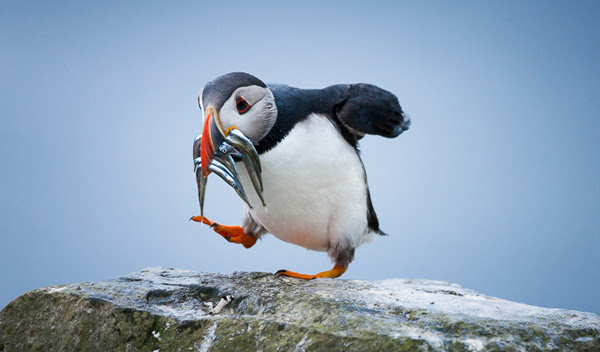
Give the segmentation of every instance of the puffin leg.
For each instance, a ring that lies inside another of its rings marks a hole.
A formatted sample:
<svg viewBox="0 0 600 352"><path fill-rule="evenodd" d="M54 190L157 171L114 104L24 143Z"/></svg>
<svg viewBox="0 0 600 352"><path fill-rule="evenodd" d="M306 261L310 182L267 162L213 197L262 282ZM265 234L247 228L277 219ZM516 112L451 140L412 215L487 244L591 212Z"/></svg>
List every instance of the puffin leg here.
<svg viewBox="0 0 600 352"><path fill-rule="evenodd" d="M330 270L321 272L315 275L310 275L293 272L286 270L280 270L275 273L278 275L308 280L319 278L335 278L340 277L347 269L347 267L336 265Z"/></svg>
<svg viewBox="0 0 600 352"><path fill-rule="evenodd" d="M232 226L222 225L212 221L202 216L195 216L190 219L196 222L200 222L210 226L211 228L229 242L241 244L246 248L250 248L255 244L257 240L256 238L245 233L242 227L238 226Z"/></svg>

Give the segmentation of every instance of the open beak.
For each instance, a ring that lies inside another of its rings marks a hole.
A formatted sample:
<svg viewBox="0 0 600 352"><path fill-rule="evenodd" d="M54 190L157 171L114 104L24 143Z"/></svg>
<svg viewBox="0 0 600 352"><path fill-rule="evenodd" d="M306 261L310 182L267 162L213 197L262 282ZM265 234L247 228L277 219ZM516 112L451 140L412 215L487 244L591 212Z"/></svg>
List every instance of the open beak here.
<svg viewBox="0 0 600 352"><path fill-rule="evenodd" d="M251 140L242 134L238 129L234 127L224 131L218 113L214 107L210 106L206 109L206 115L202 135L195 138L194 145L194 163L198 187L198 193L202 217L206 190L207 178L210 173L215 173L231 186L248 206L252 208L245 191L240 181L235 164L234 157L241 158L252 182L254 188L262 203L266 207L263 196L263 188L261 175L262 171L258 154Z"/></svg>

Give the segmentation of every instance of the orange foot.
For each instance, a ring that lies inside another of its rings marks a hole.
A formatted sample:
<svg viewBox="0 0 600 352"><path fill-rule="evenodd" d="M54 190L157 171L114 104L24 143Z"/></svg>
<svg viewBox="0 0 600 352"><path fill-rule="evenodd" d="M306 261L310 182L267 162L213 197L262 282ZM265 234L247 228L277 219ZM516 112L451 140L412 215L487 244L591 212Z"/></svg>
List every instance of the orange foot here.
<svg viewBox="0 0 600 352"><path fill-rule="evenodd" d="M229 242L242 244L246 248L250 248L256 243L257 239L254 237L246 234L240 226L233 226L221 225L215 222L209 220L205 217L201 216L195 216L190 219L196 222L200 222L208 225L216 232Z"/></svg>
<svg viewBox="0 0 600 352"><path fill-rule="evenodd" d="M275 273L278 275L292 277L301 279L310 280L318 278L336 278L341 276L347 269L347 267L337 266L339 265L335 265L332 269L328 271L321 272L315 275L310 275L293 272L286 270L280 270Z"/></svg>

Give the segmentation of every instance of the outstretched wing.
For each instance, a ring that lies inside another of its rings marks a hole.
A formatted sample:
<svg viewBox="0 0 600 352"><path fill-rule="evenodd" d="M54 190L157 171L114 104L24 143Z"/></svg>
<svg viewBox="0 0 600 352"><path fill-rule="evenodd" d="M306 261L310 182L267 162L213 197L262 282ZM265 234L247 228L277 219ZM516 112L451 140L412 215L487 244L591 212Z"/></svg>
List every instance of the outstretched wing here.
<svg viewBox="0 0 600 352"><path fill-rule="evenodd" d="M398 136L410 126L410 119L403 111L395 95L387 91L373 85L360 83L360 84L343 85L347 90L345 94L347 98L341 103L337 105L335 111L337 119L355 135L359 139L366 134L380 135L389 138L393 138Z"/></svg>

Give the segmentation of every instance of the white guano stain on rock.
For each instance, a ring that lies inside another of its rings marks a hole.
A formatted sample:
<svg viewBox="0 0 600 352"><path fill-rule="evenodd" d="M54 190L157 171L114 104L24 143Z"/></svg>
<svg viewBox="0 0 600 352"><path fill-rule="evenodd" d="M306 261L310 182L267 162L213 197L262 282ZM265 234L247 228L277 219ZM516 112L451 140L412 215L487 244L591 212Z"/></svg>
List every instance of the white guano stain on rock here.
<svg viewBox="0 0 600 352"><path fill-rule="evenodd" d="M306 344L310 344L310 339L308 339L308 334L304 334L304 335L302 338L295 347L294 351L297 352L305 352L305 346Z"/></svg>
<svg viewBox="0 0 600 352"><path fill-rule="evenodd" d="M204 338L199 350L201 352L208 352L210 347L213 345L216 335L217 322L215 322L208 330L208 331Z"/></svg>
<svg viewBox="0 0 600 352"><path fill-rule="evenodd" d="M590 336L586 336L588 337L581 337L576 339L575 341L580 342L589 342L593 340L594 338Z"/></svg>
<svg viewBox="0 0 600 352"><path fill-rule="evenodd" d="M409 337L416 340L425 340L428 344L434 348L441 348L444 344L445 340L441 334L430 331L425 330L421 328L415 327L408 327L404 329L397 335L394 337Z"/></svg>
<svg viewBox="0 0 600 352"><path fill-rule="evenodd" d="M67 287L65 286L60 286L58 287L51 287L47 288L47 292L51 294L56 293L62 292L63 291L67 289Z"/></svg>
<svg viewBox="0 0 600 352"><path fill-rule="evenodd" d="M465 339L464 342L467 348L471 351L478 352L482 351L485 347L485 345L481 340L475 339Z"/></svg>

